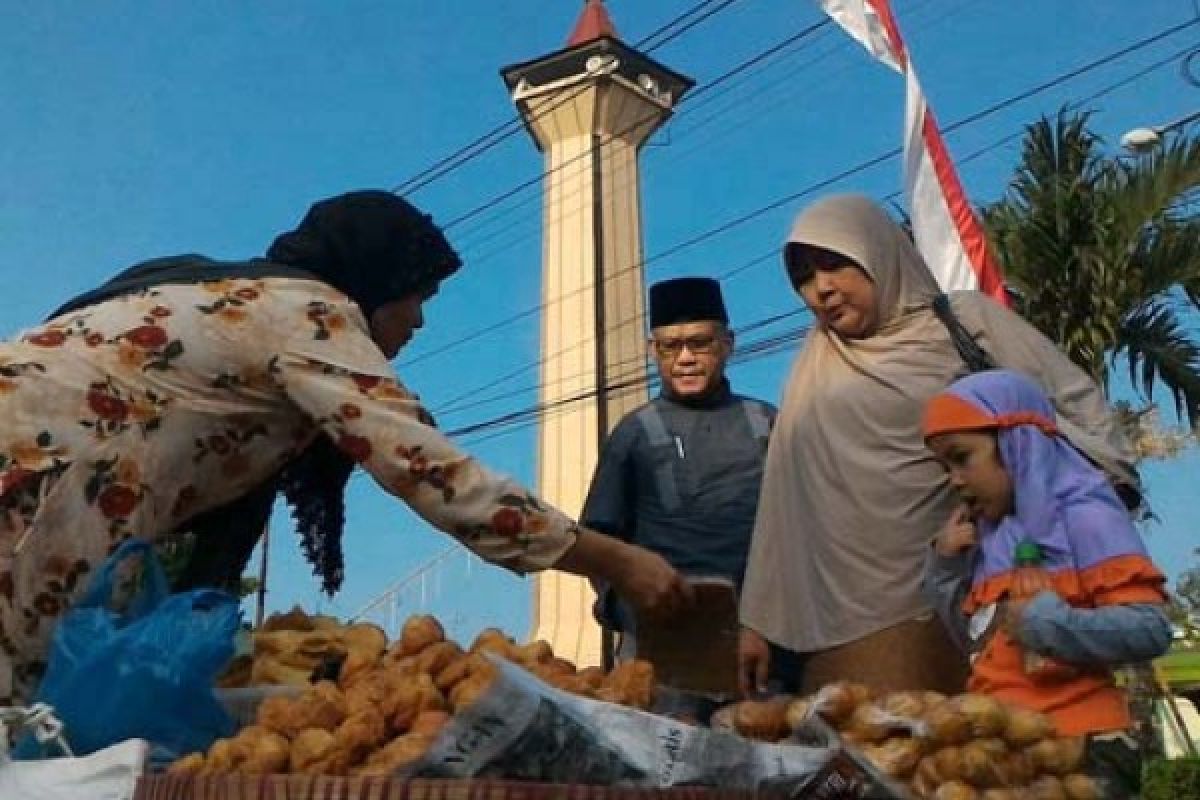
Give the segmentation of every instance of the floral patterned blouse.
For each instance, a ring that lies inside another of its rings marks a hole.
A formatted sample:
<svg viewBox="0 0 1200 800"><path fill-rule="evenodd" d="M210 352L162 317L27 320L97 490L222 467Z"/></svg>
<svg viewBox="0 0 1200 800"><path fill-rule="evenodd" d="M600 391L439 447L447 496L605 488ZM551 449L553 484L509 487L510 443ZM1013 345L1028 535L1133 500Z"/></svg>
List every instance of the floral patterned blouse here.
<svg viewBox="0 0 1200 800"><path fill-rule="evenodd" d="M52 623L87 583L86 576L124 537L158 537L197 512L236 498L264 480L324 431L384 488L485 559L522 572L550 567L575 542L575 523L510 480L492 472L457 449L436 430L415 396L398 383L386 358L370 338L363 314L345 295L318 281L271 278L164 286L69 313L0 346L0 702L38 671ZM5 686L5 660L17 686Z"/></svg>

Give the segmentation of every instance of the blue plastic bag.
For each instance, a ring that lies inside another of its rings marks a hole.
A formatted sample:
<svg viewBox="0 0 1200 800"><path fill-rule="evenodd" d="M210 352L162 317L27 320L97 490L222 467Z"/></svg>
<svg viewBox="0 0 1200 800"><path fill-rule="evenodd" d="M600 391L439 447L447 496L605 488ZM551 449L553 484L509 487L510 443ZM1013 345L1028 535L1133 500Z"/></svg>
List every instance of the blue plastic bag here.
<svg viewBox="0 0 1200 800"><path fill-rule="evenodd" d="M212 693L215 680L232 655L239 618L238 600L226 592L205 589L170 595L166 575L147 541L128 540L108 559L76 606L65 614L54 633L46 673L37 693L37 700L51 705L65 725L67 740L77 755L87 754L132 737L149 740L157 757L170 758L205 749L217 738L230 735L235 725ZM114 586L116 569L123 560L138 554L143 560L143 574L140 588L122 613L107 608ZM18 756L36 753L36 745L26 741L18 749Z"/></svg>

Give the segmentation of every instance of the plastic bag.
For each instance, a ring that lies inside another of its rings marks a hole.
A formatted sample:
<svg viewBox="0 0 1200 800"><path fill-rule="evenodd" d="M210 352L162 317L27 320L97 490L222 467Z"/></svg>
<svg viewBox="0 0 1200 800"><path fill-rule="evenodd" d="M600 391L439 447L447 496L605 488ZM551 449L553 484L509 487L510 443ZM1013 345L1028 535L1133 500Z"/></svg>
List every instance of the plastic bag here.
<svg viewBox="0 0 1200 800"><path fill-rule="evenodd" d="M0 798L11 800L133 800L138 779L143 773L148 751L147 742L139 740L131 740L77 759L67 752L65 757L36 761L10 761L6 751L7 731L31 730L39 742L52 743L59 750L68 750L60 738L63 726L49 707L39 704L28 708L0 707Z"/></svg>
<svg viewBox="0 0 1200 800"><path fill-rule="evenodd" d="M147 542L129 539L108 559L76 606L65 614L53 636L47 671L36 699L53 706L66 727L66 738L77 755L91 753L120 741L137 738L150 741L156 758L170 758L207 748L215 739L232 733L233 723L212 692L215 679L232 655L234 635L239 621L238 601L226 592L205 589L170 595L166 576ZM143 564L142 583L124 611L115 612L107 608L120 562L139 554ZM18 757L35 756L39 748L27 738L18 749Z"/></svg>

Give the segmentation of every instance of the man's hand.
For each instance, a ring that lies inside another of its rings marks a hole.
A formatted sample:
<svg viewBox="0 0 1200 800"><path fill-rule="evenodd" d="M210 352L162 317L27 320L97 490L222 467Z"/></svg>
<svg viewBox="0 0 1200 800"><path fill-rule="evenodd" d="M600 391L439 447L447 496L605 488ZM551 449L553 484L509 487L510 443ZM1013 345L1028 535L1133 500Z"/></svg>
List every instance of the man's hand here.
<svg viewBox="0 0 1200 800"><path fill-rule="evenodd" d="M766 692L769 672L770 651L768 643L762 636L752 629L743 627L740 634L738 655L739 677L739 686L743 696L748 698L756 694Z"/></svg>
<svg viewBox="0 0 1200 800"><path fill-rule="evenodd" d="M955 510L936 538L935 543L935 548L938 555L944 558L952 558L976 546L978 542L976 527L970 517L969 509L963 504Z"/></svg>

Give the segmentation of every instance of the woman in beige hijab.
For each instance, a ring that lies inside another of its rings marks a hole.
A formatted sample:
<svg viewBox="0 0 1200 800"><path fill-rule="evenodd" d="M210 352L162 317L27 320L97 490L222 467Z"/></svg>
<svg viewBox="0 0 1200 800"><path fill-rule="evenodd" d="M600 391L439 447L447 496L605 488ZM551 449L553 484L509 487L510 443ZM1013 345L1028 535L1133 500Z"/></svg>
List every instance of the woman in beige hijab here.
<svg viewBox="0 0 1200 800"><path fill-rule="evenodd" d="M805 656L804 688L810 691L835 679L857 680L885 688L961 689L966 666L919 591L929 544L957 504L944 472L924 446L919 423L924 402L968 371L944 323L932 309L939 287L906 233L867 197L839 194L817 202L797 217L783 252L791 283L815 315L815 323L791 371L770 445L741 605L743 681L747 690L765 683L767 641ZM1022 319L976 291L953 292L949 305L968 334L998 365L1021 371L1039 381L1053 399L1067 436L1108 470L1136 484L1132 455L1099 388L1047 339Z"/></svg>

